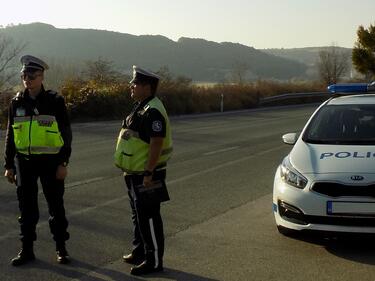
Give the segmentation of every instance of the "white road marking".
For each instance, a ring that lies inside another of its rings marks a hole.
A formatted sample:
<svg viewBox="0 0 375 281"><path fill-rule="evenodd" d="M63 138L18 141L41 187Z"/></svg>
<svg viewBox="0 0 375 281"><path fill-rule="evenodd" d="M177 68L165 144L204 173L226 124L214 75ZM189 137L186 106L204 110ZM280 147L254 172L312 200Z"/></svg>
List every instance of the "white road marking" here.
<svg viewBox="0 0 375 281"><path fill-rule="evenodd" d="M93 182L100 181L104 179L104 177L97 177L95 178L88 179L86 180L78 181L66 184L65 183L65 188L69 188L76 187L76 186L88 184Z"/></svg>
<svg viewBox="0 0 375 281"><path fill-rule="evenodd" d="M225 152L239 148L239 146L233 146L235 147L231 147L217 150L209 152L204 153L203 155L211 155L223 152Z"/></svg>
<svg viewBox="0 0 375 281"><path fill-rule="evenodd" d="M278 150L285 148L285 145L281 145L276 147L246 156L235 160L226 162L204 170L187 175L167 182L167 184L172 184L183 181L188 180L197 176L215 171L250 159L256 157ZM100 204L75 211L76 212L67 213L67 218L77 216L90 211L126 200L129 197L126 195L119 197L109 201L104 202ZM14 238L19 234L19 230L15 231L11 231L0 236L0 241L10 238ZM45 221L38 224L37 229L43 226L48 225L48 221ZM81 182L86 182L90 180L88 180ZM95 180L99 180L96 177ZM77 183L71 183L76 184Z"/></svg>
<svg viewBox="0 0 375 281"><path fill-rule="evenodd" d="M170 184L183 181L203 174L215 171L228 166L242 162L258 156L259 156L278 150L285 148L285 145L281 145L264 151L246 156L235 160L226 162L222 164L197 172L179 178L171 181L166 182Z"/></svg>
<svg viewBox="0 0 375 281"><path fill-rule="evenodd" d="M97 205L76 211L71 213L67 213L67 218L76 216L98 208L103 207L119 202L126 200L129 197L126 195L123 196L109 201L107 201ZM12 231L0 236L0 241L10 238L14 239L19 234L19 230L15 231ZM37 229L38 229L49 224L49 222L48 221L44 221L39 223L38 222Z"/></svg>

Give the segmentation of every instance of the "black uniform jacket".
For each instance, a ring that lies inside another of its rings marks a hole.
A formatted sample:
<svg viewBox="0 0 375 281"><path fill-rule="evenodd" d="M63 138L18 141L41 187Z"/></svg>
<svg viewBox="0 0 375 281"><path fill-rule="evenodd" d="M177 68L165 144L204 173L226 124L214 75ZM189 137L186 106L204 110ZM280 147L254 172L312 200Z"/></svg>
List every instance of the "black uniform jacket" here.
<svg viewBox="0 0 375 281"><path fill-rule="evenodd" d="M166 137L166 121L162 114L157 109L153 108L149 109L144 113L144 108L147 103L155 97L151 96L140 102L135 102L133 109L123 122L123 128L131 129L139 133L139 137L145 142L149 144L152 137ZM141 191L143 180L143 175L133 175L133 184L141 188L134 190L136 197L144 202L148 201L153 202L157 201L164 202L170 200L165 181L166 173L165 164L161 167L156 167L153 176L153 181L156 183L155 186L159 185L158 188L147 188Z"/></svg>
<svg viewBox="0 0 375 281"><path fill-rule="evenodd" d="M14 117L21 116L44 115L51 115L55 116L60 131L64 142L64 144L59 153L54 155L48 155L48 157L54 157L60 163L68 162L71 152L72 134L70 124L70 122L65 105L64 98L53 91L45 91L43 85L41 91L35 99L30 98L27 88L24 92L19 92L11 101L8 114L8 121L5 145L5 163L4 167L7 169L14 169L14 159L17 153L14 141L14 137L12 125L14 124ZM44 155L31 155L27 158L40 157L47 157Z"/></svg>
<svg viewBox="0 0 375 281"><path fill-rule="evenodd" d="M158 110L153 108L148 110L143 115L143 108L148 102L154 98L154 96L150 96L141 102L137 102L135 103L131 112L123 122L123 128L128 128L133 130L139 133L140 138L147 143L150 143L150 138L155 137L166 137L166 121L163 116Z"/></svg>

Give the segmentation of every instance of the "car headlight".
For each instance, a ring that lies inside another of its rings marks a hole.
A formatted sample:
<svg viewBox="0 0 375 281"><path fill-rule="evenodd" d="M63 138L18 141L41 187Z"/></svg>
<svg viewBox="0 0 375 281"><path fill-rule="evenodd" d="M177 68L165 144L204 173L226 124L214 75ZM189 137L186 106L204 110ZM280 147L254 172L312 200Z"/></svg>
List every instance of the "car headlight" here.
<svg viewBox="0 0 375 281"><path fill-rule="evenodd" d="M283 161L280 168L281 178L283 181L297 188L303 189L307 184L308 180L295 169L292 165L289 160L289 157L286 157Z"/></svg>

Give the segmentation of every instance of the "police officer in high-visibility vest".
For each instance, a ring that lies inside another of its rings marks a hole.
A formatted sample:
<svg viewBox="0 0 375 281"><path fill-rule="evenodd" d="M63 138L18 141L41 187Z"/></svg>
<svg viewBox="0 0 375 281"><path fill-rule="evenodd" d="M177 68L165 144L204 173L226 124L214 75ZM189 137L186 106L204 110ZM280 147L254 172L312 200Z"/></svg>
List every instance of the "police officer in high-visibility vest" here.
<svg viewBox="0 0 375 281"><path fill-rule="evenodd" d="M56 244L57 262L64 264L69 262L69 257L64 242L69 239L69 233L67 232L68 222L66 218L63 199L64 189L64 180L67 174L67 167L71 151L72 132L63 97L50 90L46 91L43 85L44 71L48 69L48 65L40 59L30 55L26 55L21 58L22 67L21 76L25 90L17 93L11 101L9 108L8 123L6 136L5 155L5 175L10 183L16 183L20 214L19 221L21 232L22 249L16 257L12 259L12 265L19 266L35 259L33 244L37 237L36 232L36 226L39 218L38 201L38 188L37 181L39 177L43 188L43 192L48 204L50 229Z"/></svg>
<svg viewBox="0 0 375 281"><path fill-rule="evenodd" d="M165 184L167 162L171 156L172 146L171 129L167 113L162 103L155 95L160 77L133 65L133 78L130 82L131 96L135 101L134 108L124 121L117 143L115 155L115 164L124 171L125 177L132 213L132 219L134 226L133 248L130 254L123 256L124 262L136 265L131 268L130 274L139 275L163 270L164 239L163 224L160 212L160 203L169 200L169 196Z"/></svg>

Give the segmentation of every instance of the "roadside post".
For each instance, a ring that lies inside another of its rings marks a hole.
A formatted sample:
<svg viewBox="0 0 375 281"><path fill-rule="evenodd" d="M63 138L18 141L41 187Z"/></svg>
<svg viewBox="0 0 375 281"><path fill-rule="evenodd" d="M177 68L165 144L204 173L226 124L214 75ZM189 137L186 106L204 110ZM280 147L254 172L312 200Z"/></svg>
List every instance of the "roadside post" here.
<svg viewBox="0 0 375 281"><path fill-rule="evenodd" d="M220 112L223 112L224 108L224 102L223 97L224 99L224 94L221 94L220 108Z"/></svg>

